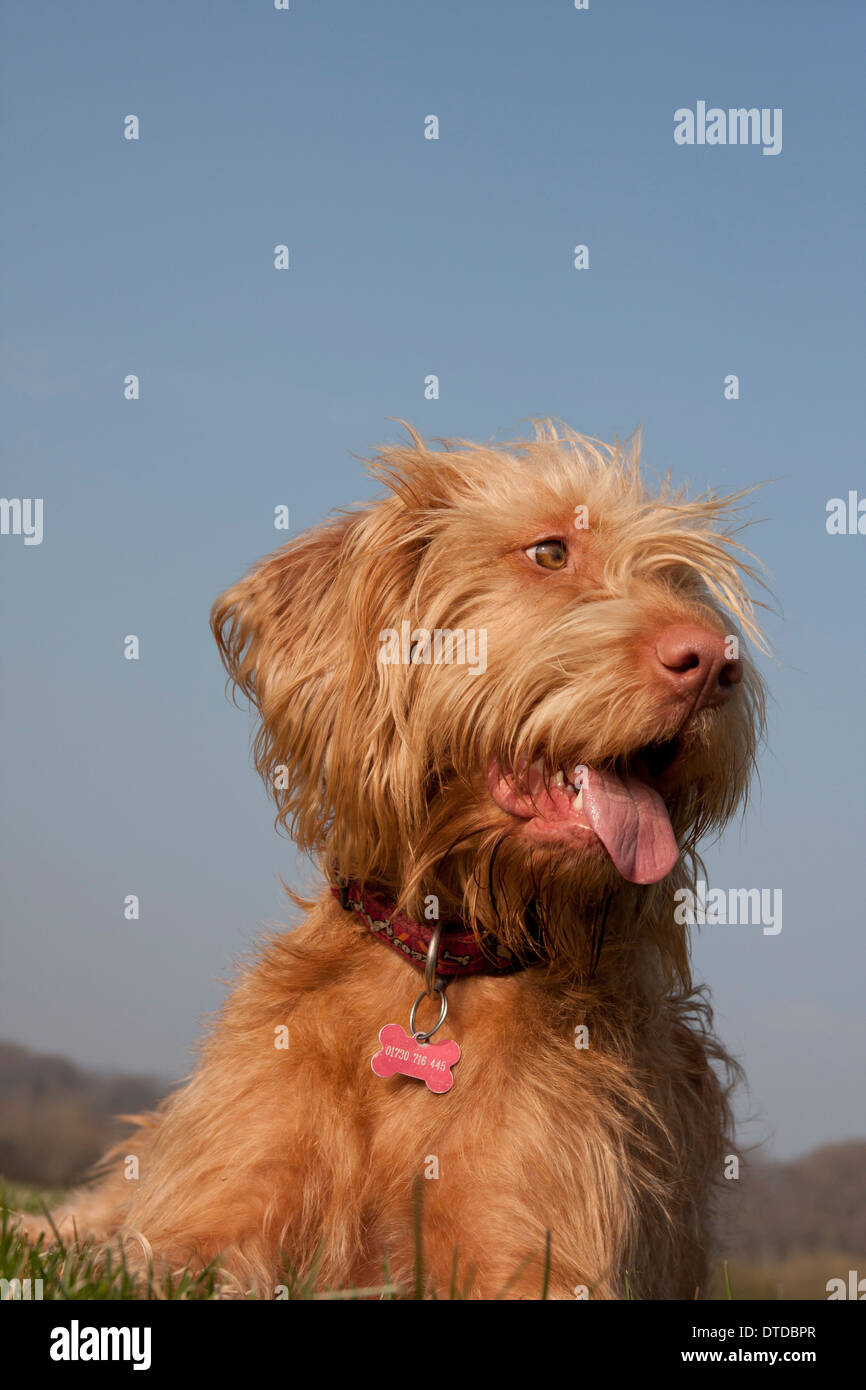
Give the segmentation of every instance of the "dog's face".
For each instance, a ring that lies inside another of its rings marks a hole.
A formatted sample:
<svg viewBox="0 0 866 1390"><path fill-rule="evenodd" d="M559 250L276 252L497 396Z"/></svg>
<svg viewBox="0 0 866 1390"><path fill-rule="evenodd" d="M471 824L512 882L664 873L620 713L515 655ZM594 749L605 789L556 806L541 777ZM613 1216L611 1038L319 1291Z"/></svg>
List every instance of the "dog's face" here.
<svg viewBox="0 0 866 1390"><path fill-rule="evenodd" d="M230 674L260 710L257 765L275 792L280 816L304 847L320 852L329 871L386 884L412 904L430 892L483 919L515 946L528 903L553 896L588 907L625 885L684 882L683 858L709 829L720 828L744 801L762 721L762 687L741 645L757 632L742 577L752 574L737 543L721 529L734 500L647 493L633 458L546 427L535 441L493 449L460 444L429 452L421 441L382 451L375 466L391 494L300 537L263 563L215 605L213 624Z"/></svg>

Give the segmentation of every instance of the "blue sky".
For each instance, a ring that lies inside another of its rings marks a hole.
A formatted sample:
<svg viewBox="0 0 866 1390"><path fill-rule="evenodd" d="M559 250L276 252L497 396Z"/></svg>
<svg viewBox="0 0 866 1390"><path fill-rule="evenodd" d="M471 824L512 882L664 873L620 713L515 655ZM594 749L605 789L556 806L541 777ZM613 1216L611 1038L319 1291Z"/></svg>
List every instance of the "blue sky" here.
<svg viewBox="0 0 866 1390"><path fill-rule="evenodd" d="M781 888L785 923L778 937L754 927L705 928L696 945L697 970L712 986L720 1029L751 1077L752 1138L769 1134L780 1155L863 1132L863 582L866 536L828 536L826 500L866 487L858 410L863 375L862 8L852 3L600 3L416 3L266 3L53 3L7 5L3 22L2 496L44 498L44 543L0 536L4 895L0 1034L92 1064L181 1075L200 1014L216 1006L233 962L263 926L286 917L278 878L300 881L293 849L273 833L271 808L247 761L248 718L230 706L206 622L211 601L255 559L277 545L272 508L288 504L294 532L373 491L357 459L408 419L425 433L485 438L518 431L525 416L551 414L604 439L643 426L648 467L727 488L763 481L751 542L770 569L779 609L770 619L770 734L754 808L707 856L713 885ZM677 147L673 111L699 102L783 110L783 152L766 158L757 147ZM122 899L140 894L142 920L124 922ZM140 635L141 661L122 660L125 634ZM125 374L140 375L141 400L123 400ZM273 270L275 244L290 246L291 270ZM575 244L590 246L590 269L572 269ZM723 399L725 374L739 374L740 400ZM128 113L141 120L140 141L121 138ZM426 374L440 376L440 400L424 400ZM426 115L439 116L440 140L424 140Z"/></svg>

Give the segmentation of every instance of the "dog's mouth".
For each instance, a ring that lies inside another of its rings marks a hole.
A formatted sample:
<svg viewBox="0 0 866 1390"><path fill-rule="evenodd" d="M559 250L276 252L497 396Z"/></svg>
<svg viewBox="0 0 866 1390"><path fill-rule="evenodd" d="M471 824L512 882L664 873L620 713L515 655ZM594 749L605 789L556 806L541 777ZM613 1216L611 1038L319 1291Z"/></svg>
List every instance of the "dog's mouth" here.
<svg viewBox="0 0 866 1390"><path fill-rule="evenodd" d="M534 842L570 846L579 849L602 845L623 878L637 884L654 884L668 875L680 856L665 801L656 786L672 769L683 748L678 736L597 765L575 764L553 768L543 759L505 771L495 762L488 768L488 790L495 803L503 810L524 822L523 833Z"/></svg>

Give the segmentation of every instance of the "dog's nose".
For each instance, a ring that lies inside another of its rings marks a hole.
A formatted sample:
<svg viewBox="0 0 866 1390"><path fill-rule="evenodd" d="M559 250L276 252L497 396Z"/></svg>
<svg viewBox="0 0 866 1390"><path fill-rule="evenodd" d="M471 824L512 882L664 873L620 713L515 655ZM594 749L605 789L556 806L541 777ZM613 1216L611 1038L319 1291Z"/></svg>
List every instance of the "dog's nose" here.
<svg viewBox="0 0 866 1390"><path fill-rule="evenodd" d="M657 674L661 674L673 692L694 700L694 710L721 705L730 697L734 686L742 680L742 664L739 659L727 657L727 638L709 629L693 623L667 627L656 642Z"/></svg>

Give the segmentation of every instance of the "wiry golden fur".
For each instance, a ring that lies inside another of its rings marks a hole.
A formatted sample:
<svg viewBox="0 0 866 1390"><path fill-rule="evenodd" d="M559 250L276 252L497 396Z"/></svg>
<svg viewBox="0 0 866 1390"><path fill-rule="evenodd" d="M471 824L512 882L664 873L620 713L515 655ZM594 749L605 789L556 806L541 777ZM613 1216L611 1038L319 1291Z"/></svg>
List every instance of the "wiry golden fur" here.
<svg viewBox="0 0 866 1390"><path fill-rule="evenodd" d="M761 641L743 579L754 577L731 523L740 498L646 489L634 448L610 448L544 423L533 440L486 447L452 441L433 451L411 430L407 443L382 449L373 466L389 492L297 538L260 564L215 604L212 625L232 682L257 708L256 764L277 798L277 817L333 883L337 874L383 888L414 917L434 893L443 915L459 915L535 963L513 976L460 978L449 985L447 1030L463 1049L452 1092L440 1097L409 1078L377 1079L369 1067L381 1025L406 1018L420 986L417 970L375 939L324 889L296 929L270 940L240 976L190 1080L104 1161L104 1177L57 1214L62 1228L108 1240L124 1234L162 1266L218 1257L227 1278L270 1297L285 1261L302 1277L318 1262L320 1286L366 1286L414 1278L413 1189L435 1156L439 1178L423 1182L424 1267L431 1291L448 1293L454 1257L473 1297L539 1296L547 1232L551 1240L550 1294L569 1299L583 1285L597 1298L690 1298L705 1288L712 1198L727 1147L727 1056L711 1032L709 1008L690 983L686 929L674 920L674 891L694 883L698 840L723 826L744 803L763 718L763 689L747 658L732 699L685 716L646 661L657 633L678 622ZM487 767L610 765L678 734L683 748L665 798L682 854L673 872L651 887L625 882L607 856L529 843L486 791ZM379 633L408 619L413 627L487 630L488 669L471 674L464 665L382 665ZM524 550L548 536L568 537L575 569L558 576L532 569ZM139 1155L140 1180L124 1179L122 1156ZM575 506L588 507L589 530L574 529ZM289 1049L274 1048L275 1029L289 1027ZM588 1026L589 1048L575 1048L575 1028Z"/></svg>

